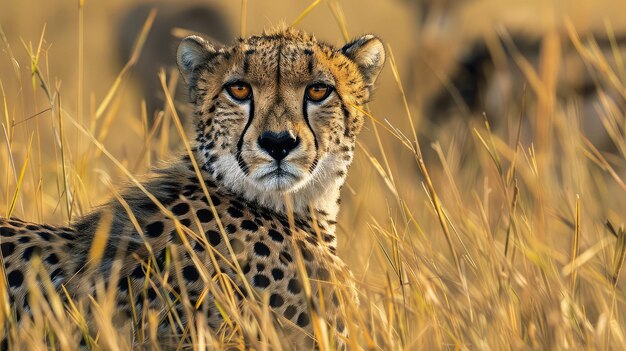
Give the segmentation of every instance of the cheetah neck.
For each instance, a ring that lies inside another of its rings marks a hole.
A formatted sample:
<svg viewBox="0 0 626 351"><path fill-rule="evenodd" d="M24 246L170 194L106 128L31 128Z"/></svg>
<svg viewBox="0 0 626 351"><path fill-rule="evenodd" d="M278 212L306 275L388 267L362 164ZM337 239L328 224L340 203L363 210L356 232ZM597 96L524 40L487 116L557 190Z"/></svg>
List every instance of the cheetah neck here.
<svg viewBox="0 0 626 351"><path fill-rule="evenodd" d="M339 158L327 157L319 162L312 174L312 178L303 186L293 191L286 193L269 192L248 181L243 175L237 176L220 174L215 170L223 167L207 167L203 167L211 180L234 194L275 212L287 216L288 208L291 207L294 215L305 217L311 215L311 209L334 221L339 211L339 201L340 191L345 181L345 172L338 172L346 169L345 161ZM197 155L198 159L202 161L202 155ZM287 201L291 201L291 206L287 205Z"/></svg>

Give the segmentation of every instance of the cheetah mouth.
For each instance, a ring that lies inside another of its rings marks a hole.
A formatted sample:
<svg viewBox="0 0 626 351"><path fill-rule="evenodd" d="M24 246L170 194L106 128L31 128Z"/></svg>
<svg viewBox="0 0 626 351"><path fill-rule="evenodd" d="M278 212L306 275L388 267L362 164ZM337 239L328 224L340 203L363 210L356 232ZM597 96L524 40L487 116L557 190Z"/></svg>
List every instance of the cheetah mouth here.
<svg viewBox="0 0 626 351"><path fill-rule="evenodd" d="M282 178L289 179L287 178L295 179L299 179L296 175L292 173L287 171L280 167L276 167L275 169L264 173L257 177L257 179L262 181L265 180L281 179Z"/></svg>
<svg viewBox="0 0 626 351"><path fill-rule="evenodd" d="M285 167L277 166L272 169L261 173L254 177L257 184L262 185L263 188L268 189L273 189L283 191L288 191L298 184L301 177L294 173L290 170L286 170Z"/></svg>

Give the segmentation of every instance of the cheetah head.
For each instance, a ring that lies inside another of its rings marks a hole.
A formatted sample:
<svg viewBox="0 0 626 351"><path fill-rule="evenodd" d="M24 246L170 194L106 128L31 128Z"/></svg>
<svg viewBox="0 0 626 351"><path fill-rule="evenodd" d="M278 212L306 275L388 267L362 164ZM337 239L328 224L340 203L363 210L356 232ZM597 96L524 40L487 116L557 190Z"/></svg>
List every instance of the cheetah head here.
<svg viewBox="0 0 626 351"><path fill-rule="evenodd" d="M178 67L189 87L191 100L193 104L197 155L204 163L206 170L223 181L225 185L253 200L272 205L283 202L284 193L292 193L297 205L308 205L329 192L337 192L343 182L355 148L355 139L363 124L362 106L370 99L372 87L384 63L385 58L384 47L379 39L371 35L366 35L351 42L339 49L318 41L313 36L291 29L279 30L241 39L232 46L219 47L197 36L186 37L180 45L177 54Z"/></svg>

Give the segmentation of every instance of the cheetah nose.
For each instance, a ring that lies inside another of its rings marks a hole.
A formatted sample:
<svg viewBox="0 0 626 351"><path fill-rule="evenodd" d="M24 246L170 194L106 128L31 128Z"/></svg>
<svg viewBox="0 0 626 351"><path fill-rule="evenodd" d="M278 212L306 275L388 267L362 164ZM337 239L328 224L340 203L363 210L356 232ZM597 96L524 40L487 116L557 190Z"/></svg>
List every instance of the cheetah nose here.
<svg viewBox="0 0 626 351"><path fill-rule="evenodd" d="M289 153L299 145L299 139L293 135L292 131L283 131L278 133L274 132L263 132L258 140L258 145L272 157L277 161L284 159Z"/></svg>

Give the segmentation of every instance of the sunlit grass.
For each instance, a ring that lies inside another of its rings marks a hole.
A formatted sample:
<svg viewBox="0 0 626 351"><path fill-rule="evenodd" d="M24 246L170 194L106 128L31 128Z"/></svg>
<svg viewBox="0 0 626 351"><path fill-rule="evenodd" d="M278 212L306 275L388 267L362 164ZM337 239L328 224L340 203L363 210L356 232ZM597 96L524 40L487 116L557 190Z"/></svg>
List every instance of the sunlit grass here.
<svg viewBox="0 0 626 351"><path fill-rule="evenodd" d="M338 232L341 256L352 263L359 289L359 304L343 289L345 282L334 280L327 285L307 278L300 253L294 253L308 295L313 284L320 284L322 293L339 287L339 297L349 336L345 343L352 349L389 350L422 349L626 349L626 282L623 271L626 255L626 112L605 93L598 108L615 150L599 151L580 130L581 112L556 98L554 83L560 52L550 32L545 35L542 67L535 69L502 33L529 84L526 93L509 103L522 113L508 121L509 129L490 127L499 116L487 116L466 130L463 124L423 131L407 99L392 47L388 47L389 60L383 74L393 77L406 114L395 117L364 110L367 122L346 190ZM63 106L63 96L74 94L83 99L81 72L77 92L66 91L47 66L48 55L58 55L45 40L45 29L35 45L23 40L30 61L19 61L0 27L5 56L15 69L0 76L3 137L0 162L5 165L2 214L37 221L66 222L87 212L105 196L117 198L142 237L142 230L119 192L120 183L136 184L176 225L176 230L207 288L194 306L183 288L176 292L171 283L180 281L181 257L171 250L160 268L153 251L142 265L148 276L142 296L154 287L168 309L164 315L148 309L133 310L131 323L120 327L116 322L116 285L100 282L90 299L62 304L60 295L71 296L70 291L55 292L43 264L35 259L27 281L32 291L33 319L18 326L11 315L5 279L0 279L0 333L6 333L12 349L75 349L82 339L89 349L123 350L140 347L155 349L284 349L285 340L270 314L267 295L256 295L246 283L248 299L236 300L240 287L218 268L216 258L228 262L239 275L243 274L231 248L226 258L212 248L197 222L186 229L141 183L140 173L177 152L192 153L172 96L177 79L176 72L159 74L167 104L149 126L145 103L136 101L142 112L139 116L119 115L126 84L155 16L154 11L147 19L131 57L100 101L93 100L89 108ZM581 56L617 91L626 97L623 61L617 49L612 52L618 67L613 67L597 48L578 37L574 25L568 22L566 31ZM332 329L314 316L323 315L324 306L309 306L320 350L334 349ZM214 295L218 311L224 318L223 327L213 332L199 309L207 295ZM349 39L349 29L339 2L329 0L329 21L335 20L345 40ZM93 266L100 260L109 221L105 215L89 255ZM219 271L211 278L189 243L200 242ZM164 345L157 327L164 318L184 332ZM82 68L83 26L83 2L79 8L79 72ZM292 23L299 24L309 12L319 10L325 2L312 1ZM131 155L115 154L108 149L113 144L125 143L137 152ZM137 138L117 137L116 128L130 130ZM420 145L419 135L432 135L432 145ZM240 31L245 34L247 14L241 16ZM114 265L111 281L117 281L120 267ZM350 220L364 222L356 234ZM370 107L384 106L390 102L374 101ZM285 327L296 327L286 320L278 320ZM20 78L27 69L31 80ZM227 236L218 220L224 243Z"/></svg>

